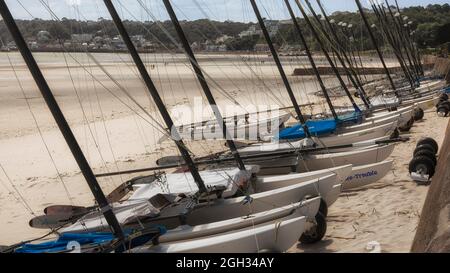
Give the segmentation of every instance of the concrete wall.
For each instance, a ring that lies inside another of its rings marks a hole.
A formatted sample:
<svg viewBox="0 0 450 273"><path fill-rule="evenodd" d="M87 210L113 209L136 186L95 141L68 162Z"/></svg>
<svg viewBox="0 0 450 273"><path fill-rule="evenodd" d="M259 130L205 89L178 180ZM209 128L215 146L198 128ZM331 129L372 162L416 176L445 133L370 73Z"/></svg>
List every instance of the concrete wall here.
<svg viewBox="0 0 450 273"><path fill-rule="evenodd" d="M437 171L434 177L422 212L420 221L412 248L411 252L430 252L435 253L450 252L450 122L446 134L443 146L441 147L438 162Z"/></svg>

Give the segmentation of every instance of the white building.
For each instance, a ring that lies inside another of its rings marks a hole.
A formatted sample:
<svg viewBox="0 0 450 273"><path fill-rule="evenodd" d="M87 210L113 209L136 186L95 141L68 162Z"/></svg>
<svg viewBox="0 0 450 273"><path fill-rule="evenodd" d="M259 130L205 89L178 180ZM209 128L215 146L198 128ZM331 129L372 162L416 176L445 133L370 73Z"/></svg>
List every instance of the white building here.
<svg viewBox="0 0 450 273"><path fill-rule="evenodd" d="M71 37L72 42L79 43L86 43L90 42L93 38L93 35L91 34L72 34Z"/></svg>

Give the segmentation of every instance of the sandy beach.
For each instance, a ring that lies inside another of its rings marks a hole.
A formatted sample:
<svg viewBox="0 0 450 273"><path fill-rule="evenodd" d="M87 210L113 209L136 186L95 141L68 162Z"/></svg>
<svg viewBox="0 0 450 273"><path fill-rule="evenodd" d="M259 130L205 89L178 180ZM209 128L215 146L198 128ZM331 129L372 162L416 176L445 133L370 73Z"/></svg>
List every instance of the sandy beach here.
<svg viewBox="0 0 450 273"><path fill-rule="evenodd" d="M40 215L45 207L54 204L93 205L93 198L79 170L19 54L15 53L0 53L0 187L0 245L7 245L44 235L49 231L32 229L27 224L34 215ZM125 94L84 53L67 55L47 53L38 53L36 58L94 171L98 173L155 166L155 162L160 156L178 154L171 143L157 144L162 135L159 125L163 123L127 55L96 54L94 58L129 92L130 97ZM425 120L415 124L410 134L411 141L397 146L392 158L395 162L394 171L377 183L362 189L343 194L330 210L327 235L321 243L308 247L294 246L290 252L367 252L366 247L369 242L378 241L383 252L409 252L428 188L412 182L407 169L417 139L423 136L432 137L442 143L448 119L440 118L432 110L426 113ZM272 105L281 103L288 107L289 100L274 66L266 57L224 56L207 55L199 57L221 108L232 103L225 93L231 94L241 105ZM201 98L199 87L183 56L163 56L147 55L144 59L166 105L171 109L181 106L193 106L197 97ZM325 107L313 93L319 89L318 84L309 77L290 77L299 101L303 103L318 103L315 109L304 107L304 111L308 113ZM198 155L225 149L220 141L189 146ZM131 177L126 175L98 180L106 194ZM181 124L211 117L210 110L205 110L204 115L190 116L175 116L176 123ZM297 60L284 59L287 73L292 74L293 69L299 66ZM151 117L145 115L132 101L130 96L149 112ZM335 79L327 76L326 81L330 87L335 85ZM348 104L345 100L339 100L343 105ZM204 109L209 109L203 100Z"/></svg>

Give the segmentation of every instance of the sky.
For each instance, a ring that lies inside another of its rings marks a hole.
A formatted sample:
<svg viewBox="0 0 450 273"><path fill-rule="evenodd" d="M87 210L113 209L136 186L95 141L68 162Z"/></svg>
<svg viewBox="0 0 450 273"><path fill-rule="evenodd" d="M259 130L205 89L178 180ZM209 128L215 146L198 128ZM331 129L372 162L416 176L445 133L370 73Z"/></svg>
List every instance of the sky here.
<svg viewBox="0 0 450 273"><path fill-rule="evenodd" d="M37 18L50 19L51 17L49 12L42 3L47 3L53 12L60 18L77 18L95 20L100 17L110 19L102 0L6 0L8 6L16 19L26 19ZM171 0L180 19L193 20L208 17L210 19L222 21L228 20L237 21L256 21L248 0ZM163 8L161 0L114 0L115 5L123 19L138 20L151 20L156 17L159 20L166 20L168 17ZM258 0L263 16L272 19L285 19L289 18L288 14L282 0ZM353 11L357 10L354 0L321 0L329 13L346 10ZM400 7L421 5L425 6L429 4L442 4L449 3L449 0L398 0ZM138 2L139 1L144 5L151 14L144 9ZM361 0L364 6L368 0ZM395 0L388 0L393 4ZM294 0L290 1L294 6ZM310 0L312 3L316 0Z"/></svg>

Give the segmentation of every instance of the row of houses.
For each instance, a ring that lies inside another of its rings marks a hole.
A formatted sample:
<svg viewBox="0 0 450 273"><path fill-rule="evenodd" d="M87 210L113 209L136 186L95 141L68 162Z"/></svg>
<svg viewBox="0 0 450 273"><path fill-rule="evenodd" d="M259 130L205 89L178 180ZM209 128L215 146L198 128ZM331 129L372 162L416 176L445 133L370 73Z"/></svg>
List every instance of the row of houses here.
<svg viewBox="0 0 450 273"><path fill-rule="evenodd" d="M95 34L72 34L69 39L65 40L64 42L56 41L48 31L44 30L38 32L34 38L28 39L29 46L33 50L41 50L61 49L78 50L82 49L97 50L126 50L126 46L120 36L110 37L99 32ZM247 29L238 34L238 37L223 35L214 40L208 40L203 43L194 42L191 46L195 51L220 52L224 52L228 50L226 45L229 40L251 36L261 36L262 32L258 25L254 24ZM133 35L131 38L136 47L141 50L154 51L159 47L146 39L143 35ZM276 21L266 20L265 23L271 36L275 36L282 25L290 23L290 21ZM259 44L255 48L256 51L269 51L267 45ZM14 43L3 46L2 50L16 50Z"/></svg>

